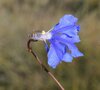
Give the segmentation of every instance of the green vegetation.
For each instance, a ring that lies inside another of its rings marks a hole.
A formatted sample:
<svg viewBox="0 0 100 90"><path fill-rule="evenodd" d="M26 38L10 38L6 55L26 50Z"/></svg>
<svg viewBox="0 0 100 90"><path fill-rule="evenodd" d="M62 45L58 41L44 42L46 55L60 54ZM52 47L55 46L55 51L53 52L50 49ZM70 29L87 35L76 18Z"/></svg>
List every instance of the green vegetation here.
<svg viewBox="0 0 100 90"><path fill-rule="evenodd" d="M35 31L40 31L44 30L48 31L53 25L57 23L60 17L67 13L68 14L72 14L79 18L79 23L81 26L81 33L80 31L81 42L77 45L82 52L84 53L84 57L78 58L80 59L76 59L71 63L62 63L54 70L50 68L47 64L47 59L45 50L42 42L37 42L37 43L33 45L33 47L36 51L39 57L45 64L54 74L63 85L65 88L65 90L100 90L100 37L100 0L48 0L0 0L0 90L59 90L59 89L53 81L41 68L38 64L36 60L32 56L32 55L28 53L26 45L28 38L28 34L29 34Z"/></svg>

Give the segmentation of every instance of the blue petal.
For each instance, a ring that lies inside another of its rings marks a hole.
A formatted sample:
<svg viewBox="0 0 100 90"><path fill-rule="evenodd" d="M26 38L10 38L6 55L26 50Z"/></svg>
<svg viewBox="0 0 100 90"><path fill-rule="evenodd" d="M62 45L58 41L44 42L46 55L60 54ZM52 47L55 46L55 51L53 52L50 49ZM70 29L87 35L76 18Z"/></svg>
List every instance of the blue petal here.
<svg viewBox="0 0 100 90"><path fill-rule="evenodd" d="M66 49L65 45L61 43L60 43L57 41L56 40L53 44L55 47L57 53L60 52L58 55L60 55L58 56L63 55L66 51L65 49ZM61 56L61 58L60 59L63 57Z"/></svg>
<svg viewBox="0 0 100 90"><path fill-rule="evenodd" d="M70 43L76 43L80 42L80 40L78 36L74 38L70 38L65 35L60 36L62 37L58 36L56 36L55 39L56 40L61 43L65 44Z"/></svg>
<svg viewBox="0 0 100 90"><path fill-rule="evenodd" d="M79 28L77 27L79 26L73 26L73 27L65 30L63 29L62 28L61 33L63 33L73 37L77 35L78 35Z"/></svg>
<svg viewBox="0 0 100 90"><path fill-rule="evenodd" d="M44 41L46 51L48 54L49 49L48 44L45 42Z"/></svg>
<svg viewBox="0 0 100 90"><path fill-rule="evenodd" d="M74 44L69 42L65 39L59 38L61 37L56 37L57 40L61 43L65 44L67 47L68 45L68 49L71 50L71 55L74 57L78 57L83 56L83 55Z"/></svg>
<svg viewBox="0 0 100 90"><path fill-rule="evenodd" d="M51 31L53 35L60 33L66 34L72 37L73 37L77 35L78 35L79 27L80 26L71 26L67 27L66 25L66 27L58 29L59 30L53 30Z"/></svg>
<svg viewBox="0 0 100 90"><path fill-rule="evenodd" d="M77 25L77 30L80 31L80 27L81 26Z"/></svg>
<svg viewBox="0 0 100 90"><path fill-rule="evenodd" d="M60 20L60 22L59 23L66 26L67 25L72 25L76 23L78 19L72 15L64 15Z"/></svg>
<svg viewBox="0 0 100 90"><path fill-rule="evenodd" d="M72 26L76 24L74 23L76 23L78 19L75 17L71 15L64 15L60 20L58 24L55 24L57 25L53 28L55 29L62 28L63 27L72 25Z"/></svg>
<svg viewBox="0 0 100 90"><path fill-rule="evenodd" d="M48 54L48 63L52 68L56 68L56 67L60 62L60 60L57 54L53 45L51 43L50 48Z"/></svg>
<svg viewBox="0 0 100 90"><path fill-rule="evenodd" d="M73 58L69 53L65 53L65 55L63 57L62 61L67 62L72 62Z"/></svg>
<svg viewBox="0 0 100 90"><path fill-rule="evenodd" d="M52 43L52 44L56 52L56 53L60 60L62 59L63 55L63 54L67 51L65 50L66 48L64 44L60 44L57 40L54 40L50 42Z"/></svg>
<svg viewBox="0 0 100 90"><path fill-rule="evenodd" d="M69 38L68 36L64 35L63 35L60 37L58 37L63 39L61 40L66 40L66 42L72 43L76 43L80 42L80 40L79 36L76 35L76 36Z"/></svg>
<svg viewBox="0 0 100 90"><path fill-rule="evenodd" d="M69 25L71 26L67 26L60 28L56 28L55 26L51 32L54 34L59 32L63 32L67 30L69 30L75 26L76 25L73 26Z"/></svg>
<svg viewBox="0 0 100 90"><path fill-rule="evenodd" d="M71 49L71 55L74 57L78 57L83 56L83 53L80 52L77 47L73 44L67 44L67 45L69 49L70 51Z"/></svg>
<svg viewBox="0 0 100 90"><path fill-rule="evenodd" d="M73 43L77 43L80 42L80 39L78 35L77 35L73 37L69 37L68 35L64 34L59 37L68 41L67 42Z"/></svg>

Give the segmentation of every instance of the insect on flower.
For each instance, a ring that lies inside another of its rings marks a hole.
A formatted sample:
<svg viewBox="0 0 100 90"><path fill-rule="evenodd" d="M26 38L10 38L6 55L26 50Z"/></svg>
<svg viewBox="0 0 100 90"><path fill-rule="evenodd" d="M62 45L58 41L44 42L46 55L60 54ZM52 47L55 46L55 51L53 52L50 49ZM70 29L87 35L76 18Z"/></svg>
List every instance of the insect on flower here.
<svg viewBox="0 0 100 90"><path fill-rule="evenodd" d="M43 31L40 33L36 33L32 35L32 39L37 40L41 40L45 42L45 47L48 54L47 53L48 57L48 62L49 66L53 67L51 68L56 68L56 67L59 63L63 61L66 62L72 62L73 58L79 57L84 55L78 50L79 49L75 46L75 42L76 43L80 42L80 37L79 39L78 33L80 30L80 26L78 25L77 24L78 19L75 17L71 15L64 15L54 27L47 32ZM47 42L46 44L47 40L50 44L50 46L48 46Z"/></svg>

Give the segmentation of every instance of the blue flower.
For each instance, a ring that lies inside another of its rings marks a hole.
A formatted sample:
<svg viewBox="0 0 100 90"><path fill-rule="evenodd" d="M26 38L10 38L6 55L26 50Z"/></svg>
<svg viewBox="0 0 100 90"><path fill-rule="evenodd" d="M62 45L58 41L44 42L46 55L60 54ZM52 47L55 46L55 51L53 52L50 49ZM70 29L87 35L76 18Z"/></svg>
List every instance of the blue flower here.
<svg viewBox="0 0 100 90"><path fill-rule="evenodd" d="M71 15L64 15L60 20L58 24L56 24L50 32L52 36L52 37L47 40L50 42L50 47L48 51L47 49L48 53L48 63L52 68L56 68L57 65L63 61L66 62L72 62L73 58L76 57L74 58L79 57L84 55L78 50L79 49L75 46L75 42L76 43L80 42L80 37L79 39L78 33L80 30L80 29L79 25L76 24L78 20L77 18Z"/></svg>

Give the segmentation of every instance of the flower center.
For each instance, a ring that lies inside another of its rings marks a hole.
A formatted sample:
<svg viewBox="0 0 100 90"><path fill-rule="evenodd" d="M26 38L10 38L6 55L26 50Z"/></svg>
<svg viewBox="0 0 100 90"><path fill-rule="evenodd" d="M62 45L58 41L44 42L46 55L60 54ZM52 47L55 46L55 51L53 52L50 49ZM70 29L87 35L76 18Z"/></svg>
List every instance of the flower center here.
<svg viewBox="0 0 100 90"><path fill-rule="evenodd" d="M42 39L40 40L44 40L51 39L52 36L50 32L48 32L42 31L42 34L40 38Z"/></svg>

